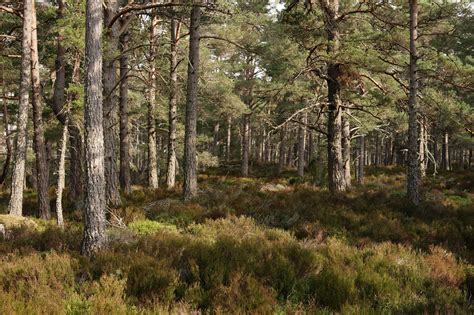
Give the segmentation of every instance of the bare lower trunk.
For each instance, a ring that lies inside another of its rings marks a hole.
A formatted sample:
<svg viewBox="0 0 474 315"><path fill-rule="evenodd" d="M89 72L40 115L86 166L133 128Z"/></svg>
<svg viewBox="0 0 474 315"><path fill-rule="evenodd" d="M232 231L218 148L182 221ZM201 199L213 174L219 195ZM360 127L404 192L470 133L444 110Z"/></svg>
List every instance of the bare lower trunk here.
<svg viewBox="0 0 474 315"><path fill-rule="evenodd" d="M298 135L298 159L297 172L298 176L302 177L304 176L305 160L306 138L307 113L303 113L301 123L299 124Z"/></svg>
<svg viewBox="0 0 474 315"><path fill-rule="evenodd" d="M419 148L420 170L420 176L425 178L426 174L427 151L427 135L425 119L424 117L421 117L419 127Z"/></svg>
<svg viewBox="0 0 474 315"><path fill-rule="evenodd" d="M120 95L119 101L120 113L120 184L125 194L129 194L131 191L130 158L130 148L129 129L128 114L129 110L128 99L128 70L129 64L127 51L128 47L129 33L125 32L120 39L121 54L120 61L120 85L119 89Z"/></svg>
<svg viewBox="0 0 474 315"><path fill-rule="evenodd" d="M39 214L40 218L48 220L51 216L49 193L49 168L47 160L44 136L42 115L43 109L40 78L37 33L36 12L34 3L33 1L32 18L32 28L31 51L31 70L33 93L32 104L33 102L34 147L36 162L37 180L38 198Z"/></svg>
<svg viewBox="0 0 474 315"><path fill-rule="evenodd" d="M343 163L345 183L346 187L349 188L351 187L351 145L350 124L347 116L343 118L342 127L342 139L343 159ZM350 109L346 109L347 113ZM378 152L377 155L378 157Z"/></svg>
<svg viewBox="0 0 474 315"><path fill-rule="evenodd" d="M219 154L219 136L220 124L218 121L214 126L213 134L212 153L216 156L220 155Z"/></svg>
<svg viewBox="0 0 474 315"><path fill-rule="evenodd" d="M190 35L189 42L189 56L188 71L187 94L186 108L185 127L185 140L184 163L184 175L183 196L186 201L197 195L197 150L196 146L197 138L197 100L199 69L199 52L200 30L201 8L198 6L193 6L191 13Z"/></svg>
<svg viewBox="0 0 474 315"><path fill-rule="evenodd" d="M283 172L286 160L285 159L285 154L286 148L285 144L287 127L285 123L280 130L280 140L279 155L278 174L280 174Z"/></svg>
<svg viewBox="0 0 474 315"><path fill-rule="evenodd" d="M0 190L2 189L6 181L11 161L12 153L12 146L10 137L9 124L9 115L7 103L2 97L1 99L2 103L3 117L5 132L6 158L3 165L2 170L0 174ZM4 92L3 88L4 82L4 72L2 66L2 94L0 97L3 96Z"/></svg>
<svg viewBox="0 0 474 315"><path fill-rule="evenodd" d="M154 189L158 188L158 165L156 145L156 119L155 119L156 103L156 46L157 26L158 20L154 11L150 24L150 38L149 61L150 71L149 69L148 110L148 186Z"/></svg>
<svg viewBox="0 0 474 315"><path fill-rule="evenodd" d="M20 92L20 97L17 122L17 132L15 156L12 177L11 193L8 211L11 215L22 216L22 211L23 193L25 174L26 153L27 143L27 126L28 118L29 92L31 85L31 45L32 23L32 18L33 0L23 0L23 28L22 51L21 71Z"/></svg>
<svg viewBox="0 0 474 315"><path fill-rule="evenodd" d="M362 135L359 138L359 150L358 169L358 183L360 184L364 184L365 176L364 172L365 154L365 137L366 136Z"/></svg>
<svg viewBox="0 0 474 315"><path fill-rule="evenodd" d="M443 134L442 154L442 158L441 167L443 170L448 171L452 168L450 168L449 157L449 134L446 130Z"/></svg>
<svg viewBox="0 0 474 315"><path fill-rule="evenodd" d="M121 202L119 190L119 174L117 164L117 151L116 147L117 133L117 99L115 90L115 86L117 82L116 75L116 54L119 49L118 40L118 23L115 23L111 28L107 28L105 33L107 45L104 53L103 76L103 84L104 102L103 106L104 124L105 163L106 193L107 204L114 206L119 206ZM107 0L105 7L105 24L109 23L118 10L118 4L117 0Z"/></svg>
<svg viewBox="0 0 474 315"><path fill-rule="evenodd" d="M85 161L86 169L86 191L84 215L84 236L82 244L82 254L88 256L92 256L101 248L106 244L106 220L105 213L106 203L105 186L104 161L104 139L103 124L102 91L102 58L101 41L103 17L102 6L102 1L86 0L86 38L85 61L86 76L85 87L85 107L84 111L85 131L86 157Z"/></svg>
<svg viewBox="0 0 474 315"><path fill-rule="evenodd" d="M416 49L417 27L417 16L418 12L417 7L417 0L410 0L410 96L408 104L408 153L407 195L412 204L417 205L420 201L418 185L419 185L420 165L418 154L418 132L417 117L418 113L417 106L417 91L418 87L417 74L417 60L418 58Z"/></svg>
<svg viewBox="0 0 474 315"><path fill-rule="evenodd" d="M171 36L170 65L170 84L169 107L169 127L168 148L167 171L167 188L172 188L175 186L176 176L176 138L177 102L178 83L177 78L177 65L178 67L177 51L179 24L174 17L171 21L171 28L170 32Z"/></svg>
<svg viewBox="0 0 474 315"><path fill-rule="evenodd" d="M331 192L340 192L346 190L343 164L342 147L342 110L340 92L341 94L340 77L340 65L335 62L329 62L327 69L328 105L328 187ZM340 33L337 27L338 21L339 0L334 0L331 5L326 1L321 1L325 8L325 20L327 36L327 50L328 54L337 54L339 50Z"/></svg>
<svg viewBox="0 0 474 315"><path fill-rule="evenodd" d="M241 172L242 177L247 177L249 174L249 166L250 144L250 115L248 114L244 114L243 117L243 129L242 150Z"/></svg>
<svg viewBox="0 0 474 315"><path fill-rule="evenodd" d="M63 127L63 131L61 143L60 155L58 169L58 179L56 199L56 204L57 222L58 226L63 227L64 225L63 213L62 204L62 198L63 190L65 186L65 161L67 145L68 133L68 124L66 123Z"/></svg>
<svg viewBox="0 0 474 315"><path fill-rule="evenodd" d="M232 118L229 116L227 120L227 132L226 151L226 161L230 161L231 157L231 145L232 127Z"/></svg>

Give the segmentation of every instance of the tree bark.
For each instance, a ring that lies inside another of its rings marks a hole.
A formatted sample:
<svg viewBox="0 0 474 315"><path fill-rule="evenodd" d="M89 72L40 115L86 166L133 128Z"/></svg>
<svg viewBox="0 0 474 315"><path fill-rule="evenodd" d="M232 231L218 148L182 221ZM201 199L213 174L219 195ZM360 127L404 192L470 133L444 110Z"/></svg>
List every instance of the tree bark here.
<svg viewBox="0 0 474 315"><path fill-rule="evenodd" d="M197 195L197 150L196 145L197 139L197 99L199 72L199 51L200 31L201 9L199 6L193 6L191 12L190 36L189 41L189 54L187 92L185 127L185 139L184 162L184 175L183 196L186 201Z"/></svg>
<svg viewBox="0 0 474 315"><path fill-rule="evenodd" d="M158 20L156 16L156 12L154 10L150 23L150 38L149 61L148 59L150 70L149 69L148 110L148 186L153 189L158 188L158 165L156 145L156 120L155 116L156 106L156 64L155 66L156 58L156 38L158 34L157 27Z"/></svg>
<svg viewBox="0 0 474 315"><path fill-rule="evenodd" d="M116 76L117 72L116 65L116 56L119 49L119 36L118 23L115 23L111 28L107 28L105 32L106 38L106 50L104 51L103 74L103 97L104 133L105 155L106 200L109 205L116 207L121 204L121 200L119 190L119 174L117 164L116 140L117 110L118 103L115 88L117 81ZM118 10L118 0L107 0L105 4L104 18L105 26L109 23Z"/></svg>
<svg viewBox="0 0 474 315"><path fill-rule="evenodd" d="M0 174L0 190L2 189L6 181L11 161L12 155L12 146L10 137L9 124L9 115L8 108L6 100L2 97L3 123L4 121L5 135L6 158L2 168L2 172ZM2 94L0 96L4 96L4 70L2 64Z"/></svg>
<svg viewBox="0 0 474 315"><path fill-rule="evenodd" d="M330 60L327 66L328 106L328 187L331 192L340 192L346 190L343 165L342 146L342 110L340 92L340 69L341 65L338 62ZM338 24L337 20L339 13L339 0L334 0L331 6L327 0L320 0L325 12L325 23L327 35L327 50L328 54L334 57L339 51L339 46L340 34L337 28Z"/></svg>
<svg viewBox="0 0 474 315"><path fill-rule="evenodd" d="M408 163L407 186L407 195L410 202L415 205L419 204L420 200L419 193L419 175L420 165L418 154L418 132L417 117L418 113L417 104L417 92L418 88L417 71L417 59L418 59L416 47L417 29L418 25L417 16L418 15L417 0L410 0L410 81L410 95L408 105L408 129Z"/></svg>
<svg viewBox="0 0 474 315"><path fill-rule="evenodd" d="M448 171L452 168L450 168L449 157L449 134L446 130L445 132L444 130L443 135L442 154L442 158L441 167L444 171Z"/></svg>
<svg viewBox="0 0 474 315"><path fill-rule="evenodd" d="M343 159L344 177L346 188L351 188L351 142L350 127L350 123L347 116L343 118L342 127L342 139ZM350 111L347 108L346 111Z"/></svg>
<svg viewBox="0 0 474 315"><path fill-rule="evenodd" d="M419 132L419 148L420 170L420 174L421 178L426 176L427 160L427 133L425 119L424 117L420 117Z"/></svg>
<svg viewBox="0 0 474 315"><path fill-rule="evenodd" d="M31 46L32 26L33 0L24 0L23 5L23 28L22 51L21 70L20 93L20 97L17 122L17 132L15 156L12 178L12 182L10 199L8 211L11 215L22 216L23 191L24 187L27 140L28 105L29 107L29 92L31 85Z"/></svg>
<svg viewBox="0 0 474 315"><path fill-rule="evenodd" d="M287 127L285 123L281 128L280 131L280 140L278 168L278 174L280 174L283 172L286 162L285 156L286 146L285 147L286 139L286 135Z"/></svg>
<svg viewBox="0 0 474 315"><path fill-rule="evenodd" d="M34 145L37 181L39 214L40 218L48 220L51 218L50 202L49 195L49 167L47 159L42 116L43 108L39 67L40 67L39 60L38 49L37 30L36 11L34 2L33 0L32 15L32 27L31 50L31 70L33 94L32 101L33 107Z"/></svg>
<svg viewBox="0 0 474 315"><path fill-rule="evenodd" d="M120 38L121 57L120 58L120 85L119 89L120 97L119 99L120 115L120 183L123 190L126 195L130 194L131 190L130 159L130 148L129 129L128 114L129 110L128 99L128 71L129 63L127 50L128 49L129 34L127 30Z"/></svg>
<svg viewBox="0 0 474 315"><path fill-rule="evenodd" d="M86 169L86 193L84 215L84 235L81 253L86 256L92 256L101 248L106 245L106 222L105 211L106 205L104 161L104 144L102 96L102 57L101 40L103 20L102 1L94 0L86 0L86 38L85 61L86 74L85 89L85 106L84 113L85 129L86 157L85 161Z"/></svg>
<svg viewBox="0 0 474 315"><path fill-rule="evenodd" d="M231 158L231 146L232 128L232 118L230 115L227 120L227 132L226 151L226 161L229 162Z"/></svg>
<svg viewBox="0 0 474 315"><path fill-rule="evenodd" d="M366 136L362 135L359 138L359 150L358 169L358 183L362 185L363 183L364 185L365 176L364 172L365 154L365 137Z"/></svg>
<svg viewBox="0 0 474 315"><path fill-rule="evenodd" d="M243 117L243 125L242 152L241 171L241 175L246 178L249 174L249 167L250 145L250 114L244 114Z"/></svg>
<svg viewBox="0 0 474 315"><path fill-rule="evenodd" d="M63 127L63 131L61 143L60 155L58 169L58 179L56 199L56 206L57 222L58 226L62 228L64 225L63 213L62 204L62 198L63 190L65 186L65 161L67 145L68 133L68 124L66 123Z"/></svg>
<svg viewBox="0 0 474 315"><path fill-rule="evenodd" d="M308 115L306 112L302 115L302 119L298 129L298 156L297 173L299 177L304 177L305 160L306 138L306 127Z"/></svg>
<svg viewBox="0 0 474 315"><path fill-rule="evenodd" d="M177 55L178 34L179 30L179 23L174 15L171 21L170 38L171 49L170 50L170 69L169 114L169 132L168 143L167 176L166 175L168 189L175 187L176 175L176 139L177 103L178 90L177 71L178 62Z"/></svg>

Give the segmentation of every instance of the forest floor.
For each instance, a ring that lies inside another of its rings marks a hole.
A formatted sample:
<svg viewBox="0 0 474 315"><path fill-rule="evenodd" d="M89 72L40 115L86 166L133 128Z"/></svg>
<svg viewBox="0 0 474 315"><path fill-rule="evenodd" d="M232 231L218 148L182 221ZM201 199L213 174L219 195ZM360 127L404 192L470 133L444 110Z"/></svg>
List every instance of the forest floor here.
<svg viewBox="0 0 474 315"><path fill-rule="evenodd" d="M424 201L416 209L407 203L405 195L405 176L402 169L393 167L367 167L366 185L353 187L348 193L332 195L324 188L308 184L311 178L299 179L290 171L277 178L270 175L275 173L271 167L254 167L254 178L240 178L228 167L209 170L199 177L199 195L194 201L182 202L179 189L171 191L160 189L153 191L136 186L130 195L123 198L123 208L109 210L109 248L101 252L92 260L86 260L79 255L81 236L81 205L66 201L66 228L60 231L53 222L29 218L30 225L13 228L8 238L0 241L0 314L64 313L69 314L105 313L122 314L148 314L204 312L241 314L246 313L270 314L319 313L367 314L396 313L410 314L435 313L471 314L474 310L474 171L443 173L425 178L422 191ZM24 209L27 215L35 212L35 195L27 192ZM0 213L5 213L9 196L0 194ZM8 216L0 215L0 223L8 221Z"/></svg>

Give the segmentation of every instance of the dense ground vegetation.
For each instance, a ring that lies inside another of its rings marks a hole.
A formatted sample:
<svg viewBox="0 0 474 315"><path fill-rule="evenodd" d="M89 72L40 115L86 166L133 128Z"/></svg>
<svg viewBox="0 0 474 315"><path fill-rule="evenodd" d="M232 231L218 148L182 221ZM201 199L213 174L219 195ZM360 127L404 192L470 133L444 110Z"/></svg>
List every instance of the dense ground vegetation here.
<svg viewBox="0 0 474 315"><path fill-rule="evenodd" d="M355 187L344 195L331 195L326 188L312 186L289 171L281 178L271 177L240 178L223 172L227 167L212 169L199 177L200 188L199 197L189 202L182 202L177 191L149 190L134 186L132 193L123 199L124 206L108 214L110 247L101 252L92 261L79 255L81 237L80 210L65 212L67 225L62 231L51 221L27 218L24 224L12 222L10 216L0 214L0 222L18 225L0 245L0 311L5 314L48 313L80 314L85 313L178 313L182 312L245 313L322 313L364 314L397 313L412 314L441 312L462 314L472 312L471 302L474 283L474 243L473 234L474 211L473 172L443 173L424 182L422 191L425 201L416 209L406 201L403 169L378 167L368 168L366 187ZM271 174L272 168L255 168L256 173ZM70 202L67 209L75 209Z"/></svg>

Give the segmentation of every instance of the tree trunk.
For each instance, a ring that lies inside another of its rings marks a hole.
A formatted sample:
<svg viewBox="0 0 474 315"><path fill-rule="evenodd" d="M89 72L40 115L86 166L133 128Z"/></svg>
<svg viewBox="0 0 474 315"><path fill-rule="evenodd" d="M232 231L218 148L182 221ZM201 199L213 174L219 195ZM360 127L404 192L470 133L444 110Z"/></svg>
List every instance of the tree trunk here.
<svg viewBox="0 0 474 315"><path fill-rule="evenodd" d="M287 125L285 124L281 127L280 132L280 138L279 157L278 170L278 174L280 174L283 172L286 162L285 157L286 145L285 147L286 137Z"/></svg>
<svg viewBox="0 0 474 315"><path fill-rule="evenodd" d="M130 159L130 148L129 129L128 114L129 110L128 99L128 69L129 65L127 49L128 49L129 34L127 30L120 38L121 57L120 58L120 86L119 90L120 96L119 100L120 114L120 183L123 190L126 195L130 194L131 190Z"/></svg>
<svg viewBox="0 0 474 315"><path fill-rule="evenodd" d="M227 120L227 132L226 151L226 161L229 162L231 158L231 145L232 127L232 118L230 115Z"/></svg>
<svg viewBox="0 0 474 315"><path fill-rule="evenodd" d="M219 154L219 135L220 123L218 122L214 124L213 136L212 151L213 155L218 156Z"/></svg>
<svg viewBox="0 0 474 315"><path fill-rule="evenodd" d="M418 185L419 185L420 165L418 154L418 134L417 117L418 113L417 104L417 92L418 88L417 73L417 59L418 59L416 47L417 30L418 24L417 17L418 11L417 4L417 0L410 0L410 95L408 105L408 129L408 163L407 186L407 195L410 202L415 205L419 204L420 199Z"/></svg>
<svg viewBox="0 0 474 315"><path fill-rule="evenodd" d="M449 133L446 131L444 131L443 135L442 154L442 158L441 167L444 171L448 171L450 170L449 155Z"/></svg>
<svg viewBox="0 0 474 315"><path fill-rule="evenodd" d="M419 132L419 148L420 170L420 175L421 177L425 177L426 175L427 161L427 132L426 128L425 117L420 117Z"/></svg>
<svg viewBox="0 0 474 315"><path fill-rule="evenodd" d="M37 176L38 202L40 218L49 220L51 216L49 193L49 167L47 159L42 117L43 109L40 75L39 69L40 65L39 62L38 49L37 32L36 11L34 2L33 1L32 16L32 27L31 50L31 70L33 93L32 101L33 105L34 145L35 157Z"/></svg>
<svg viewBox="0 0 474 315"><path fill-rule="evenodd" d="M344 175L342 149L342 111L340 93L340 64L330 61L327 67L328 104L328 187L331 192L338 192L346 190ZM320 0L324 4L325 16L325 20L327 35L327 51L330 56L336 55L339 50L339 40L340 36L337 23L339 4L339 0L334 0L331 6L326 0Z"/></svg>
<svg viewBox="0 0 474 315"><path fill-rule="evenodd" d="M190 36L189 41L189 54L187 92L186 108L185 127L184 171L184 175L183 196L186 201L197 195L197 138L197 98L198 90L199 68L199 52L200 30L201 8L198 6L193 6L191 12Z"/></svg>
<svg viewBox="0 0 474 315"><path fill-rule="evenodd" d="M171 21L171 27L170 32L171 36L170 63L170 77L169 112L169 127L168 148L167 171L167 188L173 188L175 185L177 164L176 166L176 138L177 102L178 89L177 72L178 61L177 56L177 48L179 32L179 24L174 15Z"/></svg>
<svg viewBox="0 0 474 315"><path fill-rule="evenodd" d="M299 177L304 177L305 160L306 138L306 127L308 115L306 112L302 115L302 119L300 125L299 123L298 136L298 156L297 173Z"/></svg>
<svg viewBox="0 0 474 315"><path fill-rule="evenodd" d="M23 28L22 51L21 70L20 93L20 97L17 122L17 132L15 156L14 166L12 176L12 180L11 193L8 211L11 215L22 216L23 189L24 187L27 140L28 106L29 108L29 92L31 85L31 46L32 26L33 0L24 0L23 5Z"/></svg>
<svg viewBox="0 0 474 315"><path fill-rule="evenodd" d="M149 61L148 59L150 70L149 69L148 110L148 186L153 189L158 188L158 165L156 145L156 120L155 116L156 106L156 64L155 66L156 58L156 37L158 36L157 27L158 20L156 16L156 12L154 10L150 23L150 38Z"/></svg>
<svg viewBox="0 0 474 315"><path fill-rule="evenodd" d="M62 196L63 190L65 186L65 161L67 145L68 133L68 124L66 123L63 127L63 131L61 143L60 155L58 169L58 182L57 187L56 204L57 224L62 228L64 225L63 213L62 204Z"/></svg>
<svg viewBox="0 0 474 315"><path fill-rule="evenodd" d="M0 189L1 191L6 181L11 161L12 155L12 148L10 136L9 125L9 115L7 103L5 99L1 97L3 114L3 119L5 131L6 158L2 168L2 172L0 174ZM2 93L0 97L4 96L4 69L2 64Z"/></svg>
<svg viewBox="0 0 474 315"><path fill-rule="evenodd" d="M106 245L106 221L105 212L106 206L104 160L104 144L102 96L102 56L101 41L103 17L102 6L102 2L95 0L86 0L86 30L85 67L86 71L85 92L85 107L84 111L86 155L85 163L86 167L86 193L84 215L84 235L81 253L86 256L92 256L101 248Z"/></svg>
<svg viewBox="0 0 474 315"><path fill-rule="evenodd" d="M351 187L351 142L350 127L350 123L347 116L343 118L342 127L342 139L343 159L343 163L345 183L346 187L349 188ZM350 111L347 108L346 111Z"/></svg>
<svg viewBox="0 0 474 315"><path fill-rule="evenodd" d="M117 100L115 88L117 82L116 75L116 57L119 47L118 23L115 23L111 28L107 28L105 33L106 37L106 50L104 51L103 76L103 84L104 102L103 106L104 124L105 163L106 193L107 204L117 207L121 204L119 189L119 174L117 164L116 139L117 111ZM105 24L107 25L118 11L118 0L107 0L105 7Z"/></svg>
<svg viewBox="0 0 474 315"><path fill-rule="evenodd" d="M362 185L363 183L364 185L365 176L364 172L365 154L365 137L366 136L362 135L359 138L359 151L358 170L358 183Z"/></svg>
<svg viewBox="0 0 474 315"><path fill-rule="evenodd" d="M242 150L241 172L242 177L247 177L249 174L249 166L250 144L250 114L244 114L243 117L243 129Z"/></svg>

